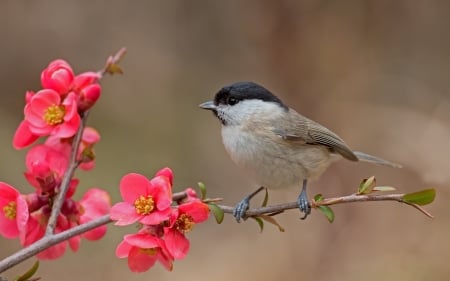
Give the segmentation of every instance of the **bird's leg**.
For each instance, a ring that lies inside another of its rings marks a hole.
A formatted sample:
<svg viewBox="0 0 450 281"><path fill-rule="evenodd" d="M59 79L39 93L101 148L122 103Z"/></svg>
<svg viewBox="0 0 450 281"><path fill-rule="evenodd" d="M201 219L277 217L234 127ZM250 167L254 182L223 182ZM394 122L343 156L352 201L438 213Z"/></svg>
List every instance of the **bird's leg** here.
<svg viewBox="0 0 450 281"><path fill-rule="evenodd" d="M307 184L307 180L305 178L303 181L303 185L302 190L297 200L298 208L299 206L300 211L304 213L304 216L300 218L303 220L311 213L311 207L308 200L306 188Z"/></svg>
<svg viewBox="0 0 450 281"><path fill-rule="evenodd" d="M260 187L252 193L245 197L234 207L233 211L233 215L238 223L239 223L241 219L244 219L245 213L249 207L250 203L250 200L256 195L264 189L266 188L262 186Z"/></svg>

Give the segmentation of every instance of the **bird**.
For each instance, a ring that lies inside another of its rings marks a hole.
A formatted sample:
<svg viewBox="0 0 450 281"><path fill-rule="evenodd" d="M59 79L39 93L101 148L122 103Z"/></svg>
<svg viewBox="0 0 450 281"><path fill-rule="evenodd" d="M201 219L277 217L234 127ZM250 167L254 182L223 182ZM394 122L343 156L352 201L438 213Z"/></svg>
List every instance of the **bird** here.
<svg viewBox="0 0 450 281"><path fill-rule="evenodd" d="M257 193L266 188L270 189L293 188L302 186L297 202L300 211L304 214L300 219L304 219L312 212L307 195L307 181L318 178L332 163L340 159L345 159L356 162L366 162L401 168L401 165L361 152L352 150L341 137L325 127L290 108L268 89L254 82L243 81L222 87L215 95L213 101L207 101L199 105L200 108L211 111L220 121L222 125L221 130L223 145L234 163L260 186L256 191L244 197L233 209L233 215L238 223L245 218L245 213L250 205L250 201Z"/></svg>

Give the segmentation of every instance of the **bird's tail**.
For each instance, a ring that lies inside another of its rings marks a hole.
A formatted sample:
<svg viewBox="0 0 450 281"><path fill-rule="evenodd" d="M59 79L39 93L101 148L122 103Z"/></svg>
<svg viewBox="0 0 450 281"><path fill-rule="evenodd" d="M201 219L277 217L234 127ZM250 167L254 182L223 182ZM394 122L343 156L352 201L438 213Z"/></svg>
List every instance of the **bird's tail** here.
<svg viewBox="0 0 450 281"><path fill-rule="evenodd" d="M353 152L357 157L359 161L367 162L372 163L389 166L392 167L399 168L403 167L399 164L390 162L386 160L361 152L357 151L353 151Z"/></svg>

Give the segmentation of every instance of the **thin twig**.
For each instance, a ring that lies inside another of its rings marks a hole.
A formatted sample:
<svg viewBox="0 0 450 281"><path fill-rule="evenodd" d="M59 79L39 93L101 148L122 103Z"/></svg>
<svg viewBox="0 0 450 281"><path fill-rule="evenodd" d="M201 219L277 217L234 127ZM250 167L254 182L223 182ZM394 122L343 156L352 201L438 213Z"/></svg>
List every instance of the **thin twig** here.
<svg viewBox="0 0 450 281"><path fill-rule="evenodd" d="M69 166L64 175L56 198L53 202L51 214L49 218L46 230L46 236L53 234L57 223L57 219L59 215L72 179L75 171L79 164L77 158L79 146L82 139L83 132L88 115L88 112L85 112L81 117L81 122L76 134L73 140L72 145Z"/></svg>
<svg viewBox="0 0 450 281"><path fill-rule="evenodd" d="M64 175L60 186L58 194L56 198L53 202L52 209L48 222L45 235L47 236L53 234L56 227L58 217L60 213L66 195L68 190L75 171L80 164L77 159L78 151L87 119L88 115L88 110L82 114L80 126L77 131L72 143L71 153L70 157L69 166ZM122 59L126 52L126 48L122 48L112 56L108 58L104 68L97 72L100 76L100 79L106 73L109 66L113 64L116 64Z"/></svg>

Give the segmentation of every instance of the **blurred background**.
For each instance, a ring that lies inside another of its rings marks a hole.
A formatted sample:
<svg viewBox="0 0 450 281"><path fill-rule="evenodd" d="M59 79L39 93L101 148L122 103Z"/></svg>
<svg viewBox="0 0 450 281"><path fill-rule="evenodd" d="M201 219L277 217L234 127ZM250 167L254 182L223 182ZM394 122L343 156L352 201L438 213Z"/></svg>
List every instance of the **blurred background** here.
<svg viewBox="0 0 450 281"><path fill-rule="evenodd" d="M197 105L211 98L223 86L236 81L251 80L266 86L292 107L336 132L352 147L405 165L402 170L343 161L333 164L320 180L310 184L310 195L321 193L328 197L353 193L362 178L375 175L379 185L393 185L403 193L436 186L437 200L425 208L437 217L432 220L408 206L389 202L338 205L334 207L336 219L332 225L316 210L306 221L299 221L300 214L294 210L277 217L287 231L283 234L268 224L262 234L253 220L238 224L228 215L220 226L212 219L189 233L192 249L184 260L176 262L173 272L166 272L160 264L144 274L130 274L125 260L118 260L113 253L123 234L134 230L110 226L107 237L97 242L83 242L78 253L67 252L63 258L42 264L38 275L45 280L200 280L204 279L229 280L449 280L450 214L448 207L450 196L450 81L450 3L445 1L265 1L4 1L0 2L0 100L1 153L0 179L17 187L24 193L31 191L23 176L25 151L15 151L11 144L12 136L23 115L25 90L40 90L40 73L52 59L65 58L77 73L103 67L106 57L125 45L129 51L121 64L125 72L123 76L107 77L101 81L104 93L87 122L101 131L102 139L97 146L97 167L89 173L77 172L81 182L78 197L89 187L97 186L111 191L113 203L119 201L118 182L123 175L132 171L152 176L160 167L169 166L174 170L176 190L181 190L202 180L207 186L210 197L225 197L224 204L232 205L255 188L252 182L231 162L221 143L220 124L210 113L200 110ZM294 201L299 190L272 191L270 203ZM0 239L0 257L5 257L20 248L19 242ZM3 275L11 278L29 268L33 261L28 261Z"/></svg>

